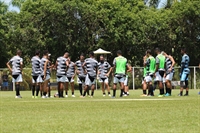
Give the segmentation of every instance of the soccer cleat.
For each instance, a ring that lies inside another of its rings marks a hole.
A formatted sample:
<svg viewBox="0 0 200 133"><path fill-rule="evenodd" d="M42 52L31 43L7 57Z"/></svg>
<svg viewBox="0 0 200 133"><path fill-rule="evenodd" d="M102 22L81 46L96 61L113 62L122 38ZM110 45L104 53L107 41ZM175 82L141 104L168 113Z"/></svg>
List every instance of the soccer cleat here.
<svg viewBox="0 0 200 133"><path fill-rule="evenodd" d="M153 95L149 95L146 97L153 97Z"/></svg>
<svg viewBox="0 0 200 133"><path fill-rule="evenodd" d="M80 98L85 98L85 96L80 96Z"/></svg>
<svg viewBox="0 0 200 133"><path fill-rule="evenodd" d="M103 94L103 98L104 97L107 95Z"/></svg>
<svg viewBox="0 0 200 133"><path fill-rule="evenodd" d="M178 94L178 96L184 96L182 94Z"/></svg>
<svg viewBox="0 0 200 133"><path fill-rule="evenodd" d="M110 97L111 97L111 94L107 95Z"/></svg>
<svg viewBox="0 0 200 133"><path fill-rule="evenodd" d="M77 97L74 95L72 95L72 97Z"/></svg>
<svg viewBox="0 0 200 133"><path fill-rule="evenodd" d="M165 96L171 96L171 94L167 93L166 92Z"/></svg>
<svg viewBox="0 0 200 133"><path fill-rule="evenodd" d="M33 95L32 98L35 98Z"/></svg>
<svg viewBox="0 0 200 133"><path fill-rule="evenodd" d="M44 99L48 98L48 97L43 95L42 98Z"/></svg>
<svg viewBox="0 0 200 133"><path fill-rule="evenodd" d="M65 95L66 99L68 96L69 95Z"/></svg>
<svg viewBox="0 0 200 133"><path fill-rule="evenodd" d="M190 96L188 94L184 94L184 96Z"/></svg>
<svg viewBox="0 0 200 133"><path fill-rule="evenodd" d="M125 94L123 96L125 97L129 95Z"/></svg>
<svg viewBox="0 0 200 133"><path fill-rule="evenodd" d="M143 97L147 97L147 95L145 94L143 94L139 96Z"/></svg>
<svg viewBox="0 0 200 133"><path fill-rule="evenodd" d="M14 97L16 98L23 98L19 95L17 96Z"/></svg>
<svg viewBox="0 0 200 133"><path fill-rule="evenodd" d="M114 96L110 97L113 98L117 98Z"/></svg>
<svg viewBox="0 0 200 133"><path fill-rule="evenodd" d="M164 95L159 94L158 97L164 97Z"/></svg>

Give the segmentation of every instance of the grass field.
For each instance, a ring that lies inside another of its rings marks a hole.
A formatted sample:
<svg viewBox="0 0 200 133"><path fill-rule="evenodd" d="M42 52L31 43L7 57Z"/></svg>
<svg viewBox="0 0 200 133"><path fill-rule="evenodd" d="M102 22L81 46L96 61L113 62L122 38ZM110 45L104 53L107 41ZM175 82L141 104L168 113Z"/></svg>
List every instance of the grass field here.
<svg viewBox="0 0 200 133"><path fill-rule="evenodd" d="M13 92L0 92L0 133L69 133L134 133L200 133L200 97L198 94L198 90L190 90L190 97L177 97L178 90L173 91L173 96L161 98L155 97L148 97L144 98L140 97L141 90L130 91L130 96L122 98L111 99L110 97L102 97L101 90L95 91L95 98L89 98L89 97L82 99L78 97L79 92L77 90L75 93L77 97L75 98L70 97L62 99L57 98L41 99L42 98L32 99L30 90L21 92L23 99L14 99L15 93ZM119 95L119 91L117 91L117 95ZM159 93L157 90L155 94Z"/></svg>

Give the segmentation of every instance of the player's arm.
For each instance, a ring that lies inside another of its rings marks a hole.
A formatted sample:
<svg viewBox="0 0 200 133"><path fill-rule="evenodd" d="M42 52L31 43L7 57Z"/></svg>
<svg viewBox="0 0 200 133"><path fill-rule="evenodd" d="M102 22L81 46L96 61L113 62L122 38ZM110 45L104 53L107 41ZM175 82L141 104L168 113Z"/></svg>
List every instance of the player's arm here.
<svg viewBox="0 0 200 133"><path fill-rule="evenodd" d="M127 65L127 72L132 72L132 66L131 65Z"/></svg>
<svg viewBox="0 0 200 133"><path fill-rule="evenodd" d="M21 59L20 64L20 68L22 74L23 66L23 59Z"/></svg>
<svg viewBox="0 0 200 133"><path fill-rule="evenodd" d="M171 60L172 64L170 70L172 70L172 69L175 65L175 61L173 57L171 56L167 57Z"/></svg>
<svg viewBox="0 0 200 133"><path fill-rule="evenodd" d="M73 80L76 74L76 67L75 63L73 64L74 70L74 76L73 74L72 78Z"/></svg>
<svg viewBox="0 0 200 133"><path fill-rule="evenodd" d="M10 61L9 60L6 64L6 65L8 68L11 73L12 71L12 69L10 65Z"/></svg>
<svg viewBox="0 0 200 133"><path fill-rule="evenodd" d="M145 67L147 63L147 58L146 54L143 58L143 66Z"/></svg>
<svg viewBox="0 0 200 133"><path fill-rule="evenodd" d="M199 64L199 70L200 68L200 62Z"/></svg>
<svg viewBox="0 0 200 133"><path fill-rule="evenodd" d="M66 63L66 71L68 71L69 63L69 61L67 59L65 63Z"/></svg>
<svg viewBox="0 0 200 133"><path fill-rule="evenodd" d="M56 70L58 65L58 61L57 60L54 66L55 71Z"/></svg>
<svg viewBox="0 0 200 133"><path fill-rule="evenodd" d="M46 79L47 66L49 61L47 60L44 65L44 79Z"/></svg>
<svg viewBox="0 0 200 133"><path fill-rule="evenodd" d="M157 72L159 68L159 65L160 61L158 57L156 57L156 67L155 72Z"/></svg>
<svg viewBox="0 0 200 133"><path fill-rule="evenodd" d="M84 73L88 73L87 72L85 68L86 62L84 62L82 66Z"/></svg>
<svg viewBox="0 0 200 133"><path fill-rule="evenodd" d="M185 67L185 58L183 56L181 63L181 74L182 74Z"/></svg>

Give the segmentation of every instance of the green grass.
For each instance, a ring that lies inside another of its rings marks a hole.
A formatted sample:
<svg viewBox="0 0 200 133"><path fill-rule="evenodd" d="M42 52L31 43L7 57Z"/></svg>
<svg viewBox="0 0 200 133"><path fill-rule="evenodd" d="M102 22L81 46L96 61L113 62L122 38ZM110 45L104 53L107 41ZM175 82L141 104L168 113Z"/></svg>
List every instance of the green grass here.
<svg viewBox="0 0 200 133"><path fill-rule="evenodd" d="M112 99L108 97L102 97L102 92L99 90L95 92L95 97L82 99L78 97L79 92L77 90L75 93L77 97L72 99L72 97L61 99L57 98L45 99L37 98L39 99L32 99L30 90L21 92L23 99L14 99L14 92L0 92L0 132L3 133L67 133L115 133L200 133L200 97L198 94L198 90L190 90L190 97L177 97L178 90L173 91L173 96L164 98L152 97L140 98L141 90L130 91L130 97ZM117 92L117 96L119 96L119 89ZM155 94L159 94L157 90Z"/></svg>

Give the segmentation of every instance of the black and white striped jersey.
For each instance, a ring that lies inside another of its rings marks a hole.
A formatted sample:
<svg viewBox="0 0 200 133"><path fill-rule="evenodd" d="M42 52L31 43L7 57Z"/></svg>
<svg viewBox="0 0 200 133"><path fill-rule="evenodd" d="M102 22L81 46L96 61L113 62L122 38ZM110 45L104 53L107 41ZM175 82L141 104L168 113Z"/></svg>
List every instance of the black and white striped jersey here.
<svg viewBox="0 0 200 133"><path fill-rule="evenodd" d="M20 63L24 62L23 61L23 59L19 56L18 55L13 57L9 60L10 61L8 62L12 64L12 75L17 75L21 74L21 68Z"/></svg>
<svg viewBox="0 0 200 133"><path fill-rule="evenodd" d="M39 57L38 56L34 56L34 58L33 56L31 60L32 64L32 76L39 76L41 73L40 63L41 61Z"/></svg>
<svg viewBox="0 0 200 133"><path fill-rule="evenodd" d="M99 76L101 78L106 78L108 77L104 75L107 74L111 66L110 65L107 61L103 61L105 62L99 62L98 65L98 69L100 73Z"/></svg>
<svg viewBox="0 0 200 133"><path fill-rule="evenodd" d="M96 77L97 72L96 68L97 70L98 64L98 63L95 59L91 58L89 58L85 59L86 66L85 64L86 67L87 73L87 74L92 77Z"/></svg>
<svg viewBox="0 0 200 133"><path fill-rule="evenodd" d="M71 77L74 76L75 72L75 63L71 61L69 64L69 66L67 72L67 77Z"/></svg>
<svg viewBox="0 0 200 133"><path fill-rule="evenodd" d="M84 63L84 61L79 60L75 62L77 69L80 73L79 72L78 77L86 77L86 76L82 67L82 66Z"/></svg>
<svg viewBox="0 0 200 133"><path fill-rule="evenodd" d="M57 64L58 62L57 67L57 74L55 75L59 76L63 76L66 75L66 71L67 65L66 64L67 58L66 58L62 56L57 58Z"/></svg>

